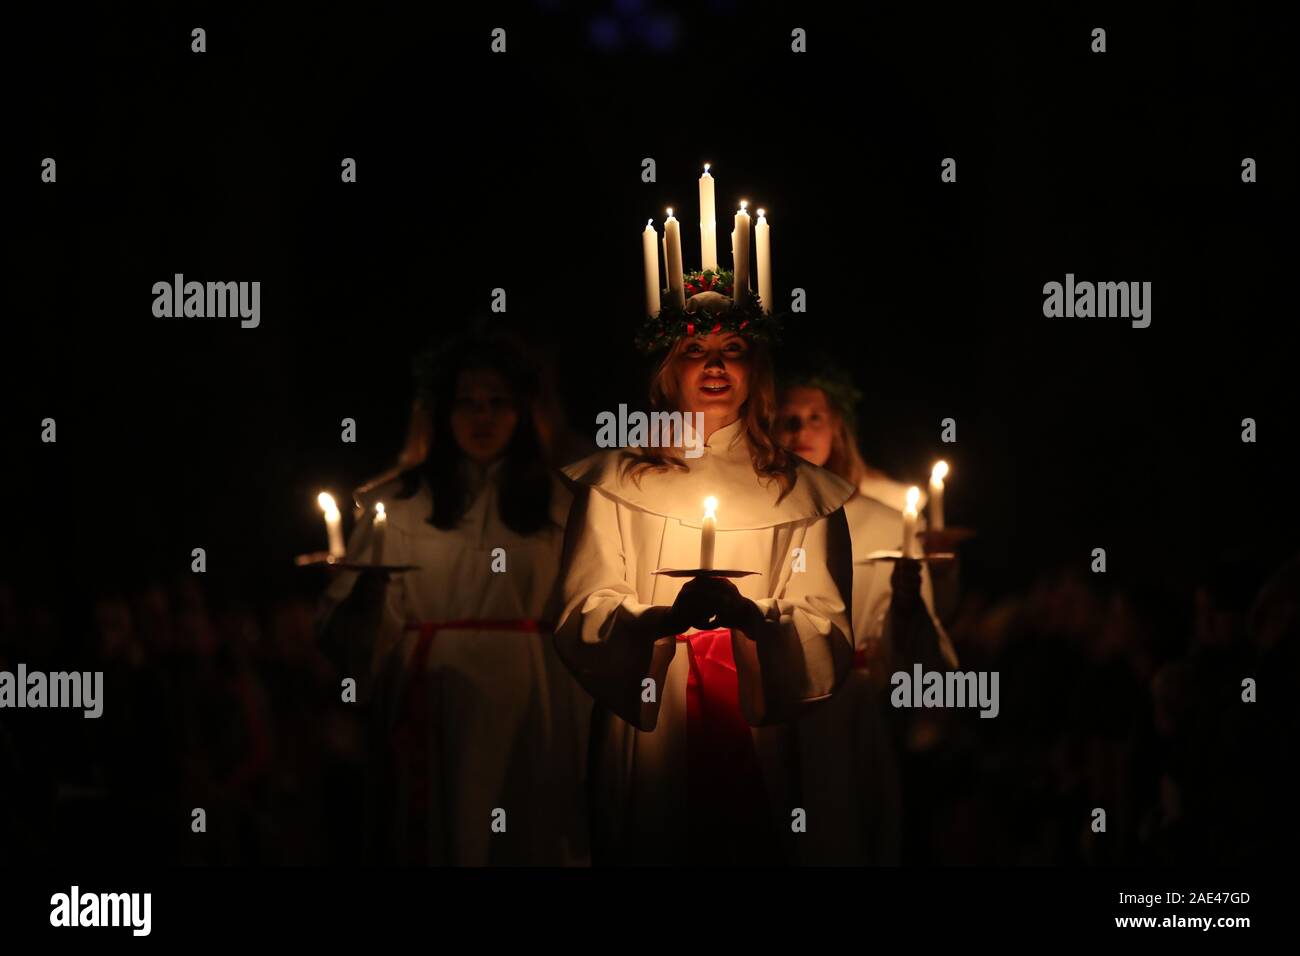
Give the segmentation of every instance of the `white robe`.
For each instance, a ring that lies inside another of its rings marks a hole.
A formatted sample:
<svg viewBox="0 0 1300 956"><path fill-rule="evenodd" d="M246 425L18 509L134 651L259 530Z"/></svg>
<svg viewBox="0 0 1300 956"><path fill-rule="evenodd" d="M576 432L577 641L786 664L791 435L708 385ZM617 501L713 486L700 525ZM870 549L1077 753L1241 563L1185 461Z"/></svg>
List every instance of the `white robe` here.
<svg viewBox="0 0 1300 956"><path fill-rule="evenodd" d="M414 496L401 500L397 481L369 491L359 501L359 520L348 546L348 560L371 561L374 502L383 501L388 516L383 563L418 565L420 569L393 575L373 656L378 747L388 747L413 687L427 688L429 768L428 846L425 854L414 853L408 828L410 780L403 778L403 761L379 764L390 778L379 812L386 825L379 838L396 858L462 865L510 863L579 864L589 861L584 777L591 702L556 657L550 632L440 628L428 648L423 681L412 680L411 663L422 636L407 623L476 620L553 620L559 609L557 576L570 494L558 478L552 480L551 528L523 537L503 525L498 510L499 462L486 471L466 467L474 498L458 527L447 532L431 526L432 492L423 482ZM331 600L339 601L351 590L356 574L342 573L329 591ZM504 549L505 572L492 571L495 548ZM505 832L493 832L492 825L497 811L504 811Z"/></svg>
<svg viewBox="0 0 1300 956"><path fill-rule="evenodd" d="M689 472L643 473L640 487L620 475L618 452L600 453L564 469L578 484L565 547L564 612L555 639L562 656L599 704L592 750L594 838L612 862L630 863L685 862L695 859L687 838L687 648L673 637L651 638L652 606L671 606L686 579L651 574L658 568L698 568L704 498L718 498L714 568L754 570L761 573L733 580L742 595L754 601L764 616L764 632L756 642L736 631L731 637L741 704L766 781L775 828L791 828L791 777L767 739L785 732L772 726L795 718L814 702L827 698L851 668L852 640L845 597L851 584L849 544L841 507L853 488L829 472L801 463L795 488L778 504L778 490L761 483L751 464L740 421L713 433L700 459L686 459ZM804 549L807 570L796 570L795 548ZM653 681L653 700L643 693L646 679Z"/></svg>
<svg viewBox="0 0 1300 956"><path fill-rule="evenodd" d="M922 598L926 612L915 617L909 634L896 634L891 615L893 562L868 562L865 557L873 551L900 548L902 537L902 511L860 491L844 505L853 545L853 622L858 663L833 699L797 723L797 743L809 831L796 843L799 862L809 865L896 864L900 859L904 805L894 744L886 722L891 671L919 659L928 670L957 667L956 653L935 611L933 584L928 563L922 566Z"/></svg>

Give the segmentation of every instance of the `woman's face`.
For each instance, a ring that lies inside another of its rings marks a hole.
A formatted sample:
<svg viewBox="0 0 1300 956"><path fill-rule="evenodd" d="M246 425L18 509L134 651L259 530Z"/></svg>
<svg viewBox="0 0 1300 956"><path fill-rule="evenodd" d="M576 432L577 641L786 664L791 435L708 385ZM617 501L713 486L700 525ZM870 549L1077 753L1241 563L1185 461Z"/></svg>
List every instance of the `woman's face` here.
<svg viewBox="0 0 1300 956"><path fill-rule="evenodd" d="M690 413L701 412L716 425L727 424L739 417L740 408L748 397L752 361L750 344L742 336L732 333L720 333L688 338L679 349L674 360L681 410Z"/></svg>
<svg viewBox="0 0 1300 956"><path fill-rule="evenodd" d="M466 369L459 374L450 417L452 431L457 444L467 457L478 464L487 465L503 455L518 422L518 412L513 393L503 376L494 369Z"/></svg>
<svg viewBox="0 0 1300 956"><path fill-rule="evenodd" d="M824 392L820 388L797 387L788 390L783 397L776 423L777 441L786 448L815 465L824 466L829 460L831 454L834 428L834 417Z"/></svg>

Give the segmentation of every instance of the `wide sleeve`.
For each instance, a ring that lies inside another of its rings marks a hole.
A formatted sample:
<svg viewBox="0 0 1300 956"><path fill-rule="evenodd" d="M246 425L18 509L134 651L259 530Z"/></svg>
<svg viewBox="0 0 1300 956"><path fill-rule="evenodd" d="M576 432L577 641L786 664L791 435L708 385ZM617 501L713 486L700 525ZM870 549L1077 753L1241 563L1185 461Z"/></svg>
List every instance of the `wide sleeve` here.
<svg viewBox="0 0 1300 956"><path fill-rule="evenodd" d="M367 696L372 676L388 652L400 639L407 617L404 575L393 575L385 586L382 600L373 603L354 593L360 574L354 571L331 571L332 578L318 604L316 618L323 649L345 675L356 677L363 698ZM373 513L369 509L360 512L347 544L344 561L362 563L370 562L373 537ZM409 562L409 547L405 535L390 525L385 534L385 562L392 564L404 564Z"/></svg>
<svg viewBox="0 0 1300 956"><path fill-rule="evenodd" d="M851 542L842 507L829 515L800 525L789 539L791 548L803 548L802 556L784 553L773 554L773 573L778 582L773 596L754 601L763 616L754 634L737 633L733 642L738 674L741 709L751 726L794 721L814 703L829 697L847 676L853 664L853 641L846 595L851 595L852 579Z"/></svg>
<svg viewBox="0 0 1300 956"><path fill-rule="evenodd" d="M664 610L639 601L627 552L638 544L626 540L619 518L619 505L607 496L584 485L577 487L567 523L561 570L563 611L554 635L558 654L593 699L641 730L653 730L657 722L660 698L675 647L671 638L657 639Z"/></svg>

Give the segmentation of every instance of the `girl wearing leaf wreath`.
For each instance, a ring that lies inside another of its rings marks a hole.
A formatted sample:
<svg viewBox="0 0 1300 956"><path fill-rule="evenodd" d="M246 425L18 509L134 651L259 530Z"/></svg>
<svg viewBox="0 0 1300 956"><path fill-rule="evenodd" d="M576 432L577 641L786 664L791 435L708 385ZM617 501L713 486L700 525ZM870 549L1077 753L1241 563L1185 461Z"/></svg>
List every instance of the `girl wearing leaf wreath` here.
<svg viewBox="0 0 1300 956"><path fill-rule="evenodd" d="M866 555L899 546L902 530L902 509L907 487L864 462L855 437L856 405L862 396L850 378L825 355L814 355L800 368L783 371L776 436L783 447L853 483L855 491L844 507L853 546L852 620L855 644L854 668L833 700L798 722L788 742L798 753L788 759L800 767L803 805L816 823L797 844L799 862L812 865L888 865L901 863L905 799L898 758L902 725L888 704L891 673L920 662L926 671L956 668L959 662L938 610L955 602L955 563L933 565L928 562L871 563ZM906 598L919 588L920 600ZM905 599L893 599L901 587Z"/></svg>
<svg viewBox="0 0 1300 956"><path fill-rule="evenodd" d="M593 717L590 773L594 863L762 863L788 859L795 776L769 744L771 732L831 695L852 667L853 645L846 600L851 584L850 546L842 505L854 491L848 483L789 454L770 438L775 398L769 344L773 324L750 297L738 307L716 290L692 296L684 310L665 307L647 322L638 341L662 352L649 389L651 410L704 415L703 455L688 459L678 447L601 452L563 470L574 480L574 501L567 525L562 577L564 609L554 637L560 654L597 703ZM717 500L713 568L756 571L745 577L671 577L656 570L700 567L704 501Z"/></svg>

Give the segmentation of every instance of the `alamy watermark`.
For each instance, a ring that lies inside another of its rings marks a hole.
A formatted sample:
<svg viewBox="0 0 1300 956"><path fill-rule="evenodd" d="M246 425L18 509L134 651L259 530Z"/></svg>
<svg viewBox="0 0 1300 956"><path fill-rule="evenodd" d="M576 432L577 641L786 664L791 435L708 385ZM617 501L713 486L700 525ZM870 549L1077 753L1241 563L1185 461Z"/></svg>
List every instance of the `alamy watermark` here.
<svg viewBox="0 0 1300 956"><path fill-rule="evenodd" d="M153 315L159 318L211 318L240 317L242 328L256 328L260 323L260 281L220 282L185 281L183 274L177 273L171 282L161 281L154 283L152 290L154 296Z"/></svg>
<svg viewBox="0 0 1300 956"><path fill-rule="evenodd" d="M47 674L39 671L28 671L25 664L19 662L16 672L0 671L0 708L60 708L83 709L85 718L99 718L103 711L103 672L55 672Z"/></svg>
<svg viewBox="0 0 1300 956"><path fill-rule="evenodd" d="M915 663L911 672L897 671L891 675L891 684L894 688L889 698L894 708L980 708L980 718L995 718L999 712L999 672L924 671L920 663Z"/></svg>
<svg viewBox="0 0 1300 956"><path fill-rule="evenodd" d="M1043 287L1043 315L1049 318L1101 318L1112 317L1129 318L1133 328L1147 328L1151 322L1152 283L1148 281L1118 282L1075 281L1074 273L1067 273L1064 284L1054 281L1047 282Z"/></svg>
<svg viewBox="0 0 1300 956"><path fill-rule="evenodd" d="M56 927L131 927L134 936L148 936L151 931L151 893L82 893L77 885L73 885L68 893L57 893L51 896L50 925Z"/></svg>
<svg viewBox="0 0 1300 956"><path fill-rule="evenodd" d="M599 448L629 448L666 447L685 448L684 457L690 459L703 456L704 440L704 416L702 412L628 412L627 404L619 404L617 413L606 411L601 412L596 416L597 431L595 442Z"/></svg>

